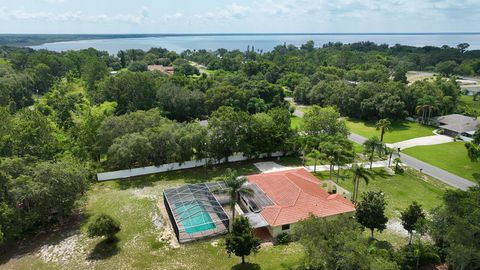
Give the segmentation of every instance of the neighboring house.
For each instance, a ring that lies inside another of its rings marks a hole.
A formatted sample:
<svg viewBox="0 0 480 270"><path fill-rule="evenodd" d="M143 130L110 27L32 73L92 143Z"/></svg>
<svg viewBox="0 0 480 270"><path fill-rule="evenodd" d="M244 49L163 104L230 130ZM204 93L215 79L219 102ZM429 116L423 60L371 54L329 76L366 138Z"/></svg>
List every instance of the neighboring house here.
<svg viewBox="0 0 480 270"><path fill-rule="evenodd" d="M169 75L173 75L174 73L174 67L170 66L156 65L148 65L148 70L151 71L158 71L165 74Z"/></svg>
<svg viewBox="0 0 480 270"><path fill-rule="evenodd" d="M253 190L253 196L242 196L239 204L252 225L256 229L257 235L274 237L283 232L287 232L294 227L297 222L307 218L311 215L328 218L344 214L352 215L355 211L355 207L350 201L339 194L330 194L321 187L321 182L309 172L303 169L297 169L247 176L248 181L246 186Z"/></svg>
<svg viewBox="0 0 480 270"><path fill-rule="evenodd" d="M435 117L433 120L436 124L444 133L446 135L453 137L459 136L468 138L473 136L473 133L480 127L480 122L475 118L458 114L453 114L449 115Z"/></svg>

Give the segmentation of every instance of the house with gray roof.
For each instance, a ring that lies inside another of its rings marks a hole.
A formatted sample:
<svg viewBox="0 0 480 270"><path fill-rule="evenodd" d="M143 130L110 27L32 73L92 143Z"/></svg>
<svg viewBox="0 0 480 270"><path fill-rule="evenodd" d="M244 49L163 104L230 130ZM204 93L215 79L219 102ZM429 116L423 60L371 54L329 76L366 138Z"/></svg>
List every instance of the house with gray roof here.
<svg viewBox="0 0 480 270"><path fill-rule="evenodd" d="M457 136L468 137L472 137L476 130L478 130L480 126L480 122L476 118L468 116L457 114L452 114L450 115L440 116L433 119L438 126L440 130L443 130L444 134L453 137Z"/></svg>

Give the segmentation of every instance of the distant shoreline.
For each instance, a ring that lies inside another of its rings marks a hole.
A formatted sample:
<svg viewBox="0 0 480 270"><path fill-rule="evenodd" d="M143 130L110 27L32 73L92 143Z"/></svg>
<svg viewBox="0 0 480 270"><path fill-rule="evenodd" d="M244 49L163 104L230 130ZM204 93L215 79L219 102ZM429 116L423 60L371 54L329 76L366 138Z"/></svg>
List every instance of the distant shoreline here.
<svg viewBox="0 0 480 270"><path fill-rule="evenodd" d="M163 37L193 37L197 36L201 37L212 36L300 36L304 35L319 36L368 36L396 36L409 35L420 36L443 35L480 35L480 32L414 32L410 33L406 32L401 32L387 33L383 32L363 33L343 33L339 32L335 33L313 33L288 32L284 33L168 33L134 34L11 34L0 34L0 45L9 46L18 46L16 47L41 45L49 43L86 40L109 39L136 38Z"/></svg>

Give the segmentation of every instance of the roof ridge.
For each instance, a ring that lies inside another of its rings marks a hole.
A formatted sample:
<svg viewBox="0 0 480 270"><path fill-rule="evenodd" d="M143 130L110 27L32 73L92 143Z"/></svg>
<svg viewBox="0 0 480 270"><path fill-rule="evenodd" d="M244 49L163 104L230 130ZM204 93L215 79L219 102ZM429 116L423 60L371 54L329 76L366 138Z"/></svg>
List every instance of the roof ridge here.
<svg viewBox="0 0 480 270"><path fill-rule="evenodd" d="M286 178L293 184L302 192L303 192L308 195L314 197L319 198L323 198L323 197L313 193L307 192L302 188L295 183L287 176ZM315 182L310 179L307 178L300 174L294 173L293 174L299 177L303 180L313 184L317 184L319 185L320 183Z"/></svg>
<svg viewBox="0 0 480 270"><path fill-rule="evenodd" d="M277 209L275 210L278 210L274 219L273 224L275 224L279 216L281 211L283 208L284 207L279 206L275 208Z"/></svg>

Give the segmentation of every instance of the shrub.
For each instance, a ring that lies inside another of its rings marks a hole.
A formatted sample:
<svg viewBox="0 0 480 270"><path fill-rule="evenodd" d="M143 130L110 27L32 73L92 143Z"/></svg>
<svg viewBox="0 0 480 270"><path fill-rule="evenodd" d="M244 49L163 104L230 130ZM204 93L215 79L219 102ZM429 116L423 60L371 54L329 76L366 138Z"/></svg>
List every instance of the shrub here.
<svg viewBox="0 0 480 270"><path fill-rule="evenodd" d="M284 232L283 232L278 235L277 234L276 241L277 243L282 245L290 243L292 239L291 238L291 237L288 233Z"/></svg>
<svg viewBox="0 0 480 270"><path fill-rule="evenodd" d="M128 67L128 70L132 72L143 72L148 70L148 66L145 62L139 61L134 61L136 62L132 62Z"/></svg>
<svg viewBox="0 0 480 270"><path fill-rule="evenodd" d="M396 259L397 263L401 266L401 269L417 269L417 267L440 263L441 260L435 247L431 245L419 242L414 244L405 246L398 251L396 255Z"/></svg>
<svg viewBox="0 0 480 270"><path fill-rule="evenodd" d="M89 222L87 228L87 232L90 237L105 237L109 239L113 238L115 234L119 232L121 228L118 222L109 216L105 214L100 214L93 217Z"/></svg>

